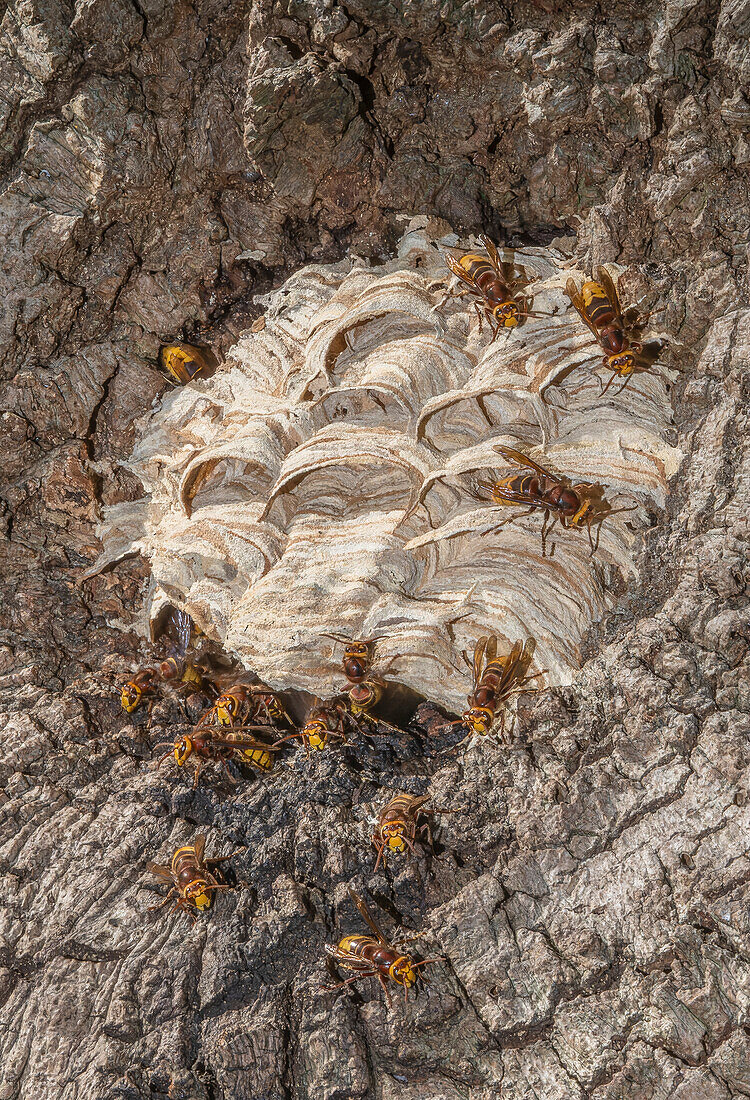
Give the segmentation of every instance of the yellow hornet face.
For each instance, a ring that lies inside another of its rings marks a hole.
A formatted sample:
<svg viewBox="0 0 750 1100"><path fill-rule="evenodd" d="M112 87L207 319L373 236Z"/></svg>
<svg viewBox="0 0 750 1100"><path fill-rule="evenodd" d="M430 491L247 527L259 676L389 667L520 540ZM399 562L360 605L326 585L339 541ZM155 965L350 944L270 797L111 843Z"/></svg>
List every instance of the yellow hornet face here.
<svg viewBox="0 0 750 1100"><path fill-rule="evenodd" d="M142 692L140 688L135 683L128 683L123 688L121 694L121 704L124 710L128 713L132 713L138 706L141 700Z"/></svg>
<svg viewBox="0 0 750 1100"><path fill-rule="evenodd" d="M393 823L383 826L381 831L383 840L388 846L390 851L395 852L404 852L406 848L406 844L403 835L405 825L401 822L393 822Z"/></svg>
<svg viewBox="0 0 750 1100"><path fill-rule="evenodd" d="M491 723L491 718L486 711L480 708L472 708L462 715L463 722L466 728L471 732L476 734L483 735L487 733Z"/></svg>
<svg viewBox="0 0 750 1100"><path fill-rule="evenodd" d="M518 326L520 319L520 312L516 303L510 302L496 307L493 311L495 318L502 327L514 327Z"/></svg>
<svg viewBox="0 0 750 1100"><path fill-rule="evenodd" d="M394 962L389 969L389 975L399 984L408 988L415 983L418 973L414 970L412 962L408 957L401 957Z"/></svg>
<svg viewBox="0 0 750 1100"><path fill-rule="evenodd" d="M171 346L163 348L161 354L162 364L176 382L186 384L203 372L210 365L198 349L188 345L183 348L179 346Z"/></svg>
<svg viewBox="0 0 750 1100"><path fill-rule="evenodd" d="M175 741L174 752L175 759L178 766L183 766L193 751L193 746L192 741L188 738L183 738L176 742Z"/></svg>
<svg viewBox="0 0 750 1100"><path fill-rule="evenodd" d="M320 751L325 749L328 739L329 732L326 728L323 722L317 720L309 723L304 727L303 732L308 741L309 747Z"/></svg>
<svg viewBox="0 0 750 1100"><path fill-rule="evenodd" d="M198 879L189 884L185 890L185 898L190 901L200 910L204 910L209 908L211 904L211 898L207 891L208 883L204 880Z"/></svg>
<svg viewBox="0 0 750 1100"><path fill-rule="evenodd" d="M632 352L624 352L617 355L609 357L608 364L610 368L622 377L627 377L631 375L636 368L635 358Z"/></svg>

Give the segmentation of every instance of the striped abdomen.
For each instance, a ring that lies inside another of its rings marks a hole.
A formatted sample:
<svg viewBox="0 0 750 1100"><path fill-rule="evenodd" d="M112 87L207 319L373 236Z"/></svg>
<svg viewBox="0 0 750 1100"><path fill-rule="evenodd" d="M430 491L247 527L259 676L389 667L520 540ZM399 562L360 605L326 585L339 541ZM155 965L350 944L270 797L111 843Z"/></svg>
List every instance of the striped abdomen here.
<svg viewBox="0 0 750 1100"><path fill-rule="evenodd" d="M475 285L489 302L498 303L508 300L510 293L507 286L499 277L496 270L486 258L478 254L467 254L459 260L460 265Z"/></svg>
<svg viewBox="0 0 750 1100"><path fill-rule="evenodd" d="M538 476L530 473L515 474L496 482L497 487L510 490L515 493L521 494L529 498L530 503L535 498L541 497L543 490ZM499 504L512 503L498 496L494 502Z"/></svg>
<svg viewBox="0 0 750 1100"><path fill-rule="evenodd" d="M501 490L506 490L512 493L525 497L529 507L536 506L543 507L545 501L546 481L540 479L537 474L529 473L511 475L494 483L492 495L494 504L519 505L519 500L507 500L502 494Z"/></svg>
<svg viewBox="0 0 750 1100"><path fill-rule="evenodd" d="M518 500L507 500L497 490L505 489L526 498L529 507L547 507L565 516L572 516L579 510L581 503L579 496L575 491L551 479L543 478L534 473L515 474L497 482L493 491L493 502L497 504L520 504Z"/></svg>
<svg viewBox="0 0 750 1100"><path fill-rule="evenodd" d="M501 658L490 662L485 669L478 685L470 699L472 706L481 707L487 707L493 710L498 706L497 690L504 673L504 663Z"/></svg>
<svg viewBox="0 0 750 1100"><path fill-rule="evenodd" d="M172 858L172 871L179 886L183 887L198 879L203 879L204 872L197 860L195 846L186 846L176 850Z"/></svg>
<svg viewBox="0 0 750 1100"><path fill-rule="evenodd" d="M262 708L265 708L270 718L279 720L287 717L282 703L274 693L270 692L266 694L258 694L256 697L256 705L254 717L257 718Z"/></svg>
<svg viewBox="0 0 750 1100"><path fill-rule="evenodd" d="M176 381L186 385L209 367L209 362L200 350L189 345L179 346L162 347L161 356L162 365Z"/></svg>
<svg viewBox="0 0 750 1100"><path fill-rule="evenodd" d="M182 901L189 904L202 911L210 908L212 901L212 891L216 885L215 881L204 866L199 862L194 846L186 846L177 850L172 857L172 873Z"/></svg>
<svg viewBox="0 0 750 1100"><path fill-rule="evenodd" d="M161 664L159 669L162 679L166 681L174 681L185 684L192 684L199 689L203 686L203 676L197 667L181 658L169 657Z"/></svg>
<svg viewBox="0 0 750 1100"><path fill-rule="evenodd" d="M395 822L411 823L415 818L418 807L414 804L423 801L407 794L398 794L384 807L379 816L379 826L383 826Z"/></svg>
<svg viewBox="0 0 750 1100"><path fill-rule="evenodd" d="M388 948L370 936L357 934L346 936L338 943L337 956L342 965L347 966L351 969L357 969L356 960L360 960L368 966L380 970L387 971L400 957L398 953ZM346 960L342 955L352 956L351 961Z"/></svg>
<svg viewBox="0 0 750 1100"><path fill-rule="evenodd" d="M618 322L616 309L605 289L601 284L590 280L583 285L581 295L586 314L592 325L597 329L602 347L610 354L617 354L627 346L626 338Z"/></svg>
<svg viewBox="0 0 750 1100"><path fill-rule="evenodd" d="M369 712L382 698L384 683L380 678L374 677L354 684L347 693L351 706L352 712L356 715L363 712Z"/></svg>
<svg viewBox="0 0 750 1100"><path fill-rule="evenodd" d="M273 763L271 755L268 751L261 749L256 749L244 748L236 750L241 757L242 762L251 764L263 770L271 770Z"/></svg>
<svg viewBox="0 0 750 1100"><path fill-rule="evenodd" d="M488 663L484 671L479 684L473 695L474 705L479 706L490 706L496 709L515 681L525 675L525 669L520 664L515 667L509 678L506 672L506 658L496 658ZM502 694L498 693L502 684Z"/></svg>

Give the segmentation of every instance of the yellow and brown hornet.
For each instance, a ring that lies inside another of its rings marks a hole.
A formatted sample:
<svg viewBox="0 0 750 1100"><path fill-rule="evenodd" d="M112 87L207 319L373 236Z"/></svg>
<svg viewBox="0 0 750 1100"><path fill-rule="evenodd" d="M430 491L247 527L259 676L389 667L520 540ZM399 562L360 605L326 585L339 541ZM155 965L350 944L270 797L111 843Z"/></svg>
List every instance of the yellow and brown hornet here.
<svg viewBox="0 0 750 1100"><path fill-rule="evenodd" d="M195 764L193 788L197 786L200 773L204 765L209 762L220 763L232 783L236 782L229 771L228 761L233 760L239 763L252 765L262 771L269 771L273 766L273 759L270 754L279 751L277 747L248 736L246 731L251 730L267 732L269 727L243 727L242 731L230 730L221 732L210 726L199 723L190 733L179 737L173 741L156 745L155 750L169 744L169 749L157 762L158 767L172 755L178 767L182 768L191 759Z"/></svg>
<svg viewBox="0 0 750 1100"><path fill-rule="evenodd" d="M422 937L417 935L392 943L387 940L370 914L363 900L350 889L350 897L373 934L354 934L343 937L336 946L326 945L324 950L341 967L352 972L354 976L332 986L321 987L324 992L334 991L366 977L377 977L386 995L389 1005L392 1001L388 985L388 979L403 988L406 1002L408 989L414 987L418 979L427 980L419 968L442 960L442 957L430 958L416 962L412 956L400 950L400 946Z"/></svg>
<svg viewBox="0 0 750 1100"><path fill-rule="evenodd" d="M514 264L501 260L494 243L483 233L479 238L487 252L487 256L472 252L464 254L457 259L449 253L445 257L448 267L461 284L457 292L449 291L441 305L451 296L472 295L475 300L474 305L479 321L481 330L483 315L487 320L495 339L502 328L510 329L523 324L527 317L548 315L531 310L533 297L515 293L517 287L524 282L516 276Z"/></svg>
<svg viewBox="0 0 750 1100"><path fill-rule="evenodd" d="M200 692L212 699L216 694L217 690L212 680L207 677L203 668L189 659L192 637L195 628L191 618L186 612L178 609L172 609L170 620L175 639L170 656L159 665L159 676L163 683L172 687L181 688L189 692Z"/></svg>
<svg viewBox="0 0 750 1100"><path fill-rule="evenodd" d="M159 680L159 674L155 668L148 667L139 670L121 689L120 696L122 708L129 714L133 713L142 703L152 701L156 694Z"/></svg>
<svg viewBox="0 0 750 1100"><path fill-rule="evenodd" d="M429 820L429 815L435 813L434 809L426 807L431 795L417 796L401 793L393 797L379 813L376 826L372 838L372 843L378 853L374 868L376 871L381 861L386 864L388 855L396 853L414 852L418 833L432 846L432 838Z"/></svg>
<svg viewBox="0 0 750 1100"><path fill-rule="evenodd" d="M348 743L348 732L352 727L356 728L356 723L346 705L346 696L340 696L323 703L317 698L308 714L304 726L293 733L287 735L275 743L274 748L278 748L285 742L291 740L301 740L308 758L311 751L324 751L331 741Z"/></svg>
<svg viewBox="0 0 750 1100"><path fill-rule="evenodd" d="M573 482L567 476L554 474L518 451L504 446L495 446L496 450L509 462L524 467L532 472L515 473L501 480L490 482L478 481L478 487L489 491L494 505L516 504L525 506L527 510L509 518L516 519L540 509L544 514L541 536L542 542L542 554L546 555L546 540L558 519L562 527L576 529L587 528L592 555L598 547L602 520L618 512L633 510L636 506L614 509L604 497L605 489L600 483ZM592 539L591 527L597 527L596 541Z"/></svg>
<svg viewBox="0 0 750 1100"><path fill-rule="evenodd" d="M624 380L619 392L624 389L633 373L646 371L652 366L659 350L646 349L641 341L633 337L634 330L639 332L646 322L635 315L629 324L624 320L616 285L606 270L601 266L595 271L596 279L584 282L580 290L574 278L567 279L566 291L573 305L603 351L603 364L613 372L602 392L602 396L617 376Z"/></svg>
<svg viewBox="0 0 750 1100"><path fill-rule="evenodd" d="M207 350L185 343L163 346L160 352L160 364L174 382L184 385L189 383L202 374L208 373L215 365L212 354Z"/></svg>
<svg viewBox="0 0 750 1100"><path fill-rule="evenodd" d="M132 713L144 702L151 704L162 687L168 691L178 690L184 693L201 692L210 699L216 694L216 689L203 670L188 657L193 629L192 620L186 612L173 608L169 614L169 628L173 636L170 655L155 668L149 667L139 670L121 689L120 695L122 708L128 713Z"/></svg>
<svg viewBox="0 0 750 1100"><path fill-rule="evenodd" d="M262 684L254 684L238 683L222 691L216 700L212 709L217 724L224 727L234 727L264 720L271 726L278 722L283 722L290 727L294 724L286 711L280 696Z"/></svg>
<svg viewBox="0 0 750 1100"><path fill-rule="evenodd" d="M504 707L509 698L527 689L526 684L542 673L529 675L528 670L533 658L535 643L533 639L515 643L507 656L497 657L497 636L481 637L476 644L471 665L473 674L473 689L467 698L468 707L456 725L462 725L468 732L468 736L475 734L482 736L488 734L499 720L502 734L504 730Z"/></svg>
<svg viewBox="0 0 750 1100"><path fill-rule="evenodd" d="M218 890L231 888L228 884L219 883L210 869L232 858L233 855L218 857L208 860L203 859L206 837L201 834L196 837L194 845L186 845L176 850L173 856L169 867L151 862L147 863L148 870L163 882L171 884L171 888L162 902L149 908L152 910L159 909L166 905L177 895L172 911L182 910L188 913L192 920L197 919L196 912L203 912L209 909L212 903L214 893Z"/></svg>
<svg viewBox="0 0 750 1100"><path fill-rule="evenodd" d="M350 685L345 691L351 713L355 718L363 717L374 723L378 721L371 712L381 699L386 686L385 680L372 672L375 644L381 637L366 639L350 639L338 634L327 634L326 636L344 644L345 649L342 664L342 670Z"/></svg>

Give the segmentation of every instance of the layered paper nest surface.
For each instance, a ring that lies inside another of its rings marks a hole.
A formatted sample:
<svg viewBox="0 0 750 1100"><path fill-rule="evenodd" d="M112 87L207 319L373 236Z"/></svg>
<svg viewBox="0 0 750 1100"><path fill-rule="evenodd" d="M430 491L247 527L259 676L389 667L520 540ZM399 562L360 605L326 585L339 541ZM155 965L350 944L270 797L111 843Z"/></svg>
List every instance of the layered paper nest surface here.
<svg viewBox="0 0 750 1100"><path fill-rule="evenodd" d="M491 339L464 298L435 311L449 283L443 252L460 243L419 220L409 226L394 260L375 268L352 262L303 268L266 299L265 329L243 335L215 376L169 393L142 423L129 466L145 486L142 499L109 508L100 529L105 551L98 567L139 550L151 561L153 580L148 615L155 615L165 600L187 609L201 628L274 688L300 688L323 697L341 689L341 650L325 634L380 638L376 668L392 663L388 676L456 710L472 686L463 656L481 635L495 633L506 650L516 639L536 639L536 664L551 685L568 682L578 665L582 634L614 601L613 589L632 573L639 532L664 505L668 480L678 467L680 452L668 442L671 412L664 367L634 377L623 392L600 393L610 375L590 334L563 293L567 277L578 274L554 248L515 250L516 267L529 279L535 310L551 313ZM586 531L554 530L554 553L541 556L541 513L508 522L519 510L476 500L476 482L513 472L494 450L495 445L511 446L574 481L602 482L613 507L639 506L604 521L598 552L592 557Z"/></svg>

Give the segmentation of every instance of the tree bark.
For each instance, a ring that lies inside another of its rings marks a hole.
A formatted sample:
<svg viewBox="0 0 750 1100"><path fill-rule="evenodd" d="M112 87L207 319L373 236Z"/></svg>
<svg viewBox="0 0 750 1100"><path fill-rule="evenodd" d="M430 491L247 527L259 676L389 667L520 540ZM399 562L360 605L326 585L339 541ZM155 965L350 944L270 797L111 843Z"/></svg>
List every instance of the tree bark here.
<svg viewBox="0 0 750 1100"><path fill-rule="evenodd" d="M750 1094L750 974L747 518L750 505L746 374L750 329L747 295L750 3L743 1L560 6L551 3L199 2L196 6L101 0L71 4L11 5L2 19L2 184L0 519L0 681L2 817L0 933L0 1100L112 1098L399 1100L728 1099ZM124 719L115 688L146 652L131 629L149 581L140 558L82 582L98 551L94 528L102 505L135 499L141 489L127 467L136 419L169 389L156 363L159 346L176 338L226 351L261 311L253 299L305 263L386 257L412 213L435 214L466 233L484 232L509 246L576 234L580 266L618 261L670 340L662 360L674 370L675 439L686 453L666 513L643 541L638 579L587 642L587 660L572 689L545 693L521 711L512 752L483 742L459 761L428 761L418 738L404 755L323 756L314 767L233 790L175 781L150 769L151 746L173 727L171 703L156 708L149 732ZM345 892L370 886L389 928L429 929L434 953L447 956L408 1011L387 1009L375 982L352 995L321 996L323 945L362 928ZM456 812L441 821L436 858L398 863L372 879L366 843L369 806L425 773ZM234 851L237 880L206 921L145 911L159 899L146 869L204 830L210 857Z"/></svg>

